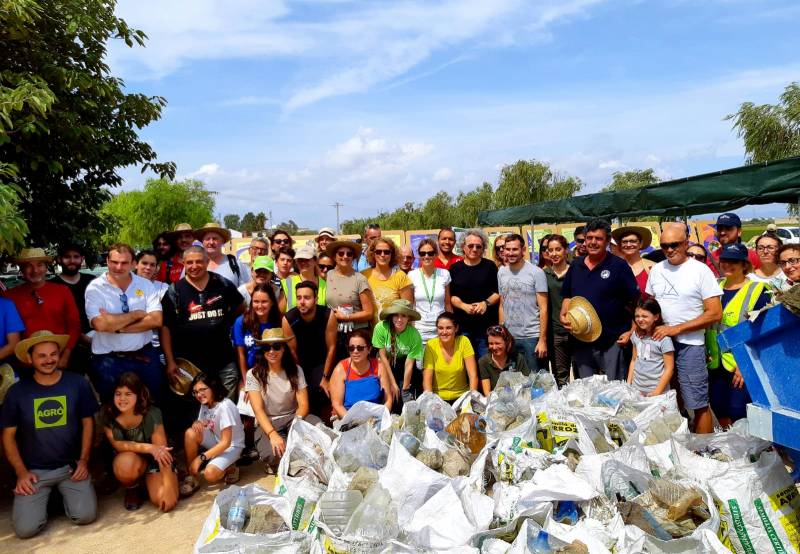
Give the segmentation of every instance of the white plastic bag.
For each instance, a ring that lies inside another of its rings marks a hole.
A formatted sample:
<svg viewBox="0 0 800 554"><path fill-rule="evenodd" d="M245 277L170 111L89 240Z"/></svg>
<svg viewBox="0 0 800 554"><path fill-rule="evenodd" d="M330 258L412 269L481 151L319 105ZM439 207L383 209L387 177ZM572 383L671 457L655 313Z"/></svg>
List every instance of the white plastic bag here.
<svg viewBox="0 0 800 554"><path fill-rule="evenodd" d="M358 401L350 408L341 420L337 420L334 424L334 429L338 431L344 426L350 426L365 422L371 419L375 421L378 427L378 433L391 427L392 423L390 414L386 407L382 404L378 404L366 401Z"/></svg>

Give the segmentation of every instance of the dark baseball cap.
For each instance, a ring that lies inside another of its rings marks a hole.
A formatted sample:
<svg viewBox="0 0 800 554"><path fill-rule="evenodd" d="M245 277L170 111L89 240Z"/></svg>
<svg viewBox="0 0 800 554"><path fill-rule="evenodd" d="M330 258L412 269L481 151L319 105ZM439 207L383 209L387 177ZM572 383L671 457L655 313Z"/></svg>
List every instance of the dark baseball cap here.
<svg viewBox="0 0 800 554"><path fill-rule="evenodd" d="M720 260L737 261L747 261L749 260L747 247L741 243L734 243L723 246L720 255Z"/></svg>
<svg viewBox="0 0 800 554"><path fill-rule="evenodd" d="M740 217L734 213L724 213L719 216L716 223L716 226L736 227L741 228L742 225Z"/></svg>

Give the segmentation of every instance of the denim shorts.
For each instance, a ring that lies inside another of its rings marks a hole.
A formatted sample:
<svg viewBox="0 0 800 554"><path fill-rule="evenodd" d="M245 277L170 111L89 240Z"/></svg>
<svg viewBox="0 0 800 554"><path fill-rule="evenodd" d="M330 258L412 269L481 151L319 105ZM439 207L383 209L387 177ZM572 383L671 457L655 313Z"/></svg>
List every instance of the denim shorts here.
<svg viewBox="0 0 800 554"><path fill-rule="evenodd" d="M709 379L706 361L706 353L704 345L689 345L674 341L675 353L675 369L682 399L685 407L689 409L700 409L709 406Z"/></svg>

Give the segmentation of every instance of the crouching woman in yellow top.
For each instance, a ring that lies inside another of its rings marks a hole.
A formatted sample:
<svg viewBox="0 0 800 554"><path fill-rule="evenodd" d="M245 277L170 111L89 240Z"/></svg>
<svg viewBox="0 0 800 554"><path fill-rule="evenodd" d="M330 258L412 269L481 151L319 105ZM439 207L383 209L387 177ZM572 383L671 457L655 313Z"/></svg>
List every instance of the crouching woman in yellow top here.
<svg viewBox="0 0 800 554"><path fill-rule="evenodd" d="M452 403L469 390L478 390L479 381L477 365L474 351L470 342L467 338L458 334L458 325L455 320L454 314L450 312L444 312L438 316L436 323L437 336L426 344L423 360L423 391L432 391L446 401Z"/></svg>

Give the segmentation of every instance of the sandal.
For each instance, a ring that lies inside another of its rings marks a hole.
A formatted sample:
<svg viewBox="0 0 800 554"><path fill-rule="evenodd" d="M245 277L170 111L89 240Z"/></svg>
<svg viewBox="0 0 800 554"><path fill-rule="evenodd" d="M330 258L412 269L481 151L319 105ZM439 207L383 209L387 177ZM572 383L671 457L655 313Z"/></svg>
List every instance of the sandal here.
<svg viewBox="0 0 800 554"><path fill-rule="evenodd" d="M133 511L137 510L142 506L143 502L139 485L138 484L131 487L126 488L124 499L124 503L125 509L129 511Z"/></svg>
<svg viewBox="0 0 800 554"><path fill-rule="evenodd" d="M232 470L229 470L229 472L226 472L225 478L225 482L228 486L237 483L240 479L240 472L239 467L234 465Z"/></svg>
<svg viewBox="0 0 800 554"><path fill-rule="evenodd" d="M194 494L200 487L200 483L195 477L191 476L187 476L181 483L179 490L180 497L185 498L190 496Z"/></svg>

